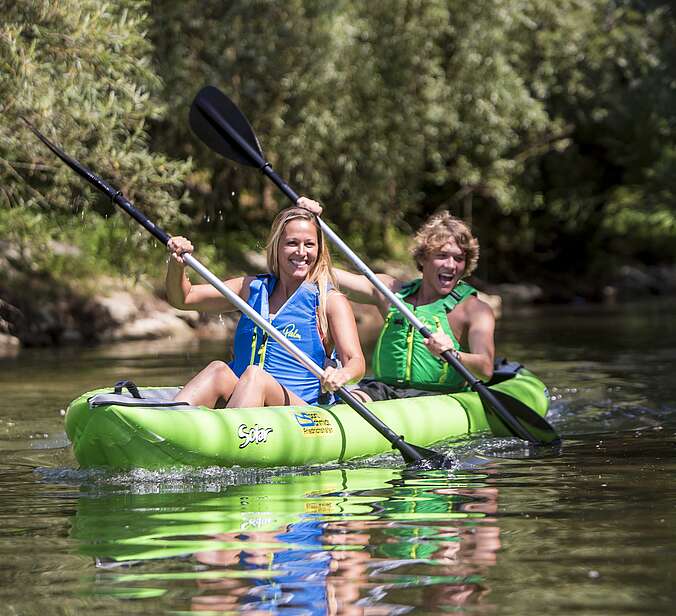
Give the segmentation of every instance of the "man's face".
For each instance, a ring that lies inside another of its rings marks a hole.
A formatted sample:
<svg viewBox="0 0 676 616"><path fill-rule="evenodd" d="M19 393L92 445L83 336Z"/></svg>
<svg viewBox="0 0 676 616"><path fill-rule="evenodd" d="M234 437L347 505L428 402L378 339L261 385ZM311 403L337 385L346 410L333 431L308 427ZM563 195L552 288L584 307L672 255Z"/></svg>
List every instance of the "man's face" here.
<svg viewBox="0 0 676 616"><path fill-rule="evenodd" d="M466 265L466 257L464 252L457 244L453 238L430 251L421 262L423 280L435 291L441 296L449 294L454 288L464 273Z"/></svg>

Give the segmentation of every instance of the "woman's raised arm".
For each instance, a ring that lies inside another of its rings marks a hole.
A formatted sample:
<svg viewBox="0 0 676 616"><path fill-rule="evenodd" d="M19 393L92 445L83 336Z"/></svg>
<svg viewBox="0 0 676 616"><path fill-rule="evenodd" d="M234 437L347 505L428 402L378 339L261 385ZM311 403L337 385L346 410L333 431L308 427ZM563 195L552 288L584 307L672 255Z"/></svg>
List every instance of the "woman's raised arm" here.
<svg viewBox="0 0 676 616"><path fill-rule="evenodd" d="M231 303L214 287L210 284L192 284L185 273L184 254L192 254L194 248L190 241L180 235L171 238L167 245L170 255L165 283L167 298L170 304L175 308L189 310L197 310L203 312L228 312L236 310L235 306ZM249 283L253 277L239 277L223 281L230 289L246 301L248 294Z"/></svg>

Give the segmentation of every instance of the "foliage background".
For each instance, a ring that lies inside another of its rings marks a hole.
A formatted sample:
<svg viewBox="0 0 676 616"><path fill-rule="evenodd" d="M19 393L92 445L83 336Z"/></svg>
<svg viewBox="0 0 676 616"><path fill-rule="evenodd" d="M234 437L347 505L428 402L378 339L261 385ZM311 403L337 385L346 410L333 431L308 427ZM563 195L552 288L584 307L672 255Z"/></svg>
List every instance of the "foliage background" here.
<svg viewBox="0 0 676 616"><path fill-rule="evenodd" d="M366 258L404 258L407 237L429 213L446 208L471 222L483 245L478 277L489 282L535 282L551 289L550 297L596 296L624 264L671 265L676 255L675 193L676 189L676 22L670 2L640 0L484 0L384 0L368 3L351 0L186 0L181 3L129 0L104 3L94 0L2 0L0 34L0 257L9 275L0 284L4 298L42 279L44 288L86 289L101 274L159 281L165 255L138 229L43 148L20 121L23 115L71 154L125 193L136 205L170 231L189 233L217 271L235 273L243 250L260 245L284 198L259 173L218 158L191 135L186 118L190 103L198 89L209 82L229 94L250 119L274 168L298 191L323 201L328 221Z"/></svg>

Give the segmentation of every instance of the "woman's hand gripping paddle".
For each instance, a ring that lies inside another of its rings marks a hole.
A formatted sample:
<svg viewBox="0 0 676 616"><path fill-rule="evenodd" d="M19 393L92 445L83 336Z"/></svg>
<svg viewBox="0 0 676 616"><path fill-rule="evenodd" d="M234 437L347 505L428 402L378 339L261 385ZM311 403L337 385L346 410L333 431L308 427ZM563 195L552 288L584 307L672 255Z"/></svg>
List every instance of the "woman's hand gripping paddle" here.
<svg viewBox="0 0 676 616"><path fill-rule="evenodd" d="M313 360L289 341L286 337L263 318L192 255L187 254L182 256L185 263L198 273L202 278L211 284L236 307L245 314L295 358L316 376L321 379L325 372ZM336 392L342 400L358 413L399 451L407 464L413 464L433 468L451 468L454 460L437 452L408 443L393 431L342 386ZM32 131L49 149L78 174L106 195L146 229L166 247L171 237L157 226L138 210L118 191L51 142L26 120L24 120ZM252 132L249 136L255 139Z"/></svg>
<svg viewBox="0 0 676 616"><path fill-rule="evenodd" d="M192 130L206 145L223 156L239 163L257 168L275 183L293 203L297 202L299 195L284 182L265 159L259 142L249 122L235 104L224 93L212 86L206 86L197 95L192 103L189 119ZM482 402L488 422L495 435L513 435L536 445L554 445L560 443L560 437L549 423L535 411L520 401L502 392L490 389L463 366L450 352L446 351L441 355L468 383L471 389L478 394ZM366 276L376 287L413 325L426 339L432 334L390 289L386 287L366 265L320 218L320 228L342 251L358 270Z"/></svg>

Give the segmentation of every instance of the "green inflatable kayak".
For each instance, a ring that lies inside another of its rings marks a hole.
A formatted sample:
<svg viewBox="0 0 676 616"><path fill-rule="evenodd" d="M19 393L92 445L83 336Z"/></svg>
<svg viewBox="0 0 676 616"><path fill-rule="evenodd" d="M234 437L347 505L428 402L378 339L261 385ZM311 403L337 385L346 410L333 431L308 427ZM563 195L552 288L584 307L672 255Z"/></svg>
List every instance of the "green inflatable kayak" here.
<svg viewBox="0 0 676 616"><path fill-rule="evenodd" d="M99 389L83 394L68 406L65 419L66 432L73 445L74 456L83 468L100 467L115 469L225 466L257 467L302 466L342 461L381 454L391 450L390 443L348 406L342 403L328 408L310 406L220 409L214 410L203 407L193 407L171 401L179 388L140 388L119 386L114 389ZM398 434L402 434L408 442L425 447L441 441L489 430L482 404L476 393L464 392L368 403L369 409ZM517 364L508 364L497 370L491 386L518 399L542 416L546 414L549 402L547 388L534 374Z"/></svg>

